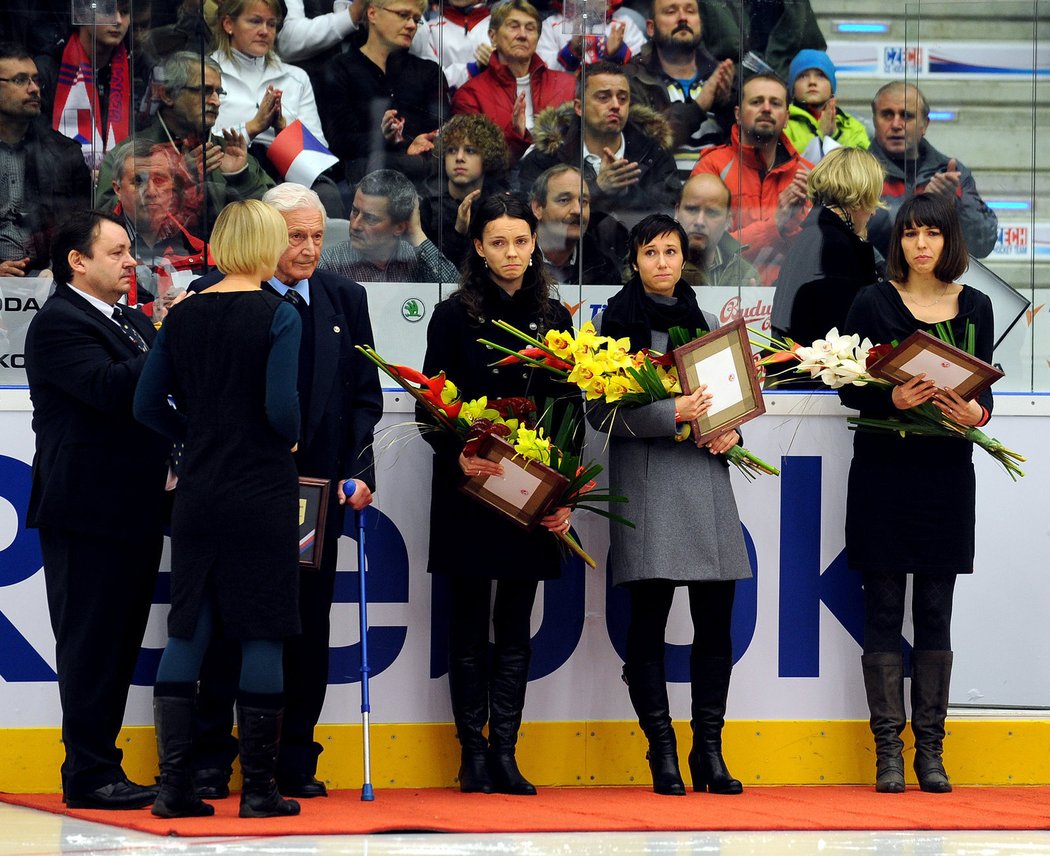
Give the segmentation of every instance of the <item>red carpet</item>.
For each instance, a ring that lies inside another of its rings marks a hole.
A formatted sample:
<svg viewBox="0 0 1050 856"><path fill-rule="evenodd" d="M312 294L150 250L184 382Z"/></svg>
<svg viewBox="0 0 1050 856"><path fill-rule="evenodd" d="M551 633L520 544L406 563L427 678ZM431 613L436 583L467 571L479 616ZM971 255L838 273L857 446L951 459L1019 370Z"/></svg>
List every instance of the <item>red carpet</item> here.
<svg viewBox="0 0 1050 856"><path fill-rule="evenodd" d="M317 835L417 831L440 832L544 832L686 830L795 830L1050 829L1050 787L962 787L947 795L929 795L912 788L904 795L879 795L869 787L820 786L812 787L750 787L741 796L720 796L690 793L687 797L662 797L640 788L545 788L536 798L463 794L451 789L396 789L377 792L375 802L361 802L359 791L336 791L328 798L303 801L303 813L295 818L243 820L237 817L237 797L217 802L214 818L167 820L153 817L148 810L117 812L66 809L59 795L0 794L0 801L165 836Z"/></svg>

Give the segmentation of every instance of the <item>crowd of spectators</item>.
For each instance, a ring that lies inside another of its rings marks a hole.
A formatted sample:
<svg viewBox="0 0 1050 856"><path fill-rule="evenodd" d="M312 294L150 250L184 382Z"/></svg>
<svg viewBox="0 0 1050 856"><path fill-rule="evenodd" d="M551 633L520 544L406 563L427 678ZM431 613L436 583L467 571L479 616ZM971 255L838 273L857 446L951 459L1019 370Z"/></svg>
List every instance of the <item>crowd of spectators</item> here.
<svg viewBox="0 0 1050 856"><path fill-rule="evenodd" d="M582 4L512 0L489 4L457 0L184 0L179 4L118 0L97 4L93 17L73 20L66 3L46 0L0 26L0 166L8 179L0 189L0 273L17 276L46 268L48 236L63 212L91 204L125 219L139 260L137 301L147 307L182 270L198 274L211 263L205 244L219 212L228 202L259 197L282 180L303 181L320 195L329 218L349 221L350 241L327 249L322 264L363 280L452 279L468 252L470 213L485 194L513 191L532 204L540 225L540 246L552 277L561 282L621 282L626 231L652 211L677 215L691 237L686 276L693 284L770 285L810 209L806 180L813 165L838 146L869 149L886 171L882 210L870 221L871 242L883 254L893 213L906 198L923 191L954 197L971 254L982 258L993 249L998 225L964 164L927 143L929 104L916 85L892 82L875 93L870 124L836 106L837 73L807 0L777 3L712 0L609 1L604 19L578 26ZM306 155L330 154L304 178L270 149L293 132Z"/></svg>

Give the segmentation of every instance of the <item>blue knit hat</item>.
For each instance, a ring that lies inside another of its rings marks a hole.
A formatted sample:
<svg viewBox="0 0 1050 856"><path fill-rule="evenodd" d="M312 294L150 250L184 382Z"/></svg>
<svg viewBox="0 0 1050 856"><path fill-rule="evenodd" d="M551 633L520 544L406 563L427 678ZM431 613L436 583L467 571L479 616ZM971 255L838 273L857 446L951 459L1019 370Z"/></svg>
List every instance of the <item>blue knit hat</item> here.
<svg viewBox="0 0 1050 856"><path fill-rule="evenodd" d="M835 66L827 54L822 51L811 49L803 49L795 56L790 65L788 79L788 91L793 99L794 85L797 79L801 74L810 69L816 69L822 72L830 82L832 95L836 92L837 86Z"/></svg>

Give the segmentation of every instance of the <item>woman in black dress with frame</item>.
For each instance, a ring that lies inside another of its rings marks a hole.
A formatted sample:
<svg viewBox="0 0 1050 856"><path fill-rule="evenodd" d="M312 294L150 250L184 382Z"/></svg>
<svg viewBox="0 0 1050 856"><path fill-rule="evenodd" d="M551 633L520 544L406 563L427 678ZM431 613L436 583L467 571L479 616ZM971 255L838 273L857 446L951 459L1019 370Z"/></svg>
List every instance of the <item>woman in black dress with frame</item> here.
<svg viewBox="0 0 1050 856"><path fill-rule="evenodd" d="M857 430L847 493L846 546L849 565L863 574L865 625L862 665L877 760L877 792L899 793L905 791L902 733L906 724L901 637L908 576L913 582L912 727L915 739L914 767L922 790L938 794L952 791L941 759L952 661L950 623L956 575L973 572L975 516L975 477L972 462L973 444L968 440ZM988 296L954 280L967 269L968 256L953 202L934 194L920 194L903 205L896 219L887 261L888 279L860 291L848 315L845 330L880 344L901 341L917 329L930 330L939 322L949 324L957 341L963 341L967 326L973 324L976 358L991 362L994 324ZM929 401L956 422L967 427L985 425L993 408L990 390L967 402L952 390L940 389L921 373L898 387L846 386L839 390L842 402L867 416L888 417Z"/></svg>

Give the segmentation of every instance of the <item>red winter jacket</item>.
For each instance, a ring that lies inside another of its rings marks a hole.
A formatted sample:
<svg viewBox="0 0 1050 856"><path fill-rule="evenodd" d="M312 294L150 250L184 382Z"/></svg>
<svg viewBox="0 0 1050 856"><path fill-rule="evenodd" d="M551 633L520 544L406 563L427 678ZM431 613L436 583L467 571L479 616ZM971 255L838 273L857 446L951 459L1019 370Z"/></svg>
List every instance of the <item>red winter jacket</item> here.
<svg viewBox="0 0 1050 856"><path fill-rule="evenodd" d="M719 175L730 190L735 229L733 235L743 246L743 255L759 270L763 285L771 285L776 279L790 239L799 233L801 223L810 208L809 202L799 207L783 231L779 230L774 218L780 193L790 185L799 166L812 169L812 164L800 156L784 134L780 135L775 165L766 173L764 161L752 146L740 145L739 124L734 124L731 131L731 143L706 149L691 174L709 173Z"/></svg>
<svg viewBox="0 0 1050 856"><path fill-rule="evenodd" d="M531 136L527 129L523 137L514 129L512 121L513 106L517 98L517 84L509 69L500 62L497 54L493 53L485 70L459 88L452 100L452 114L471 113L484 114L502 129L509 147L511 164L516 163L532 143ZM574 75L549 69L538 56L534 55L529 70L534 116L546 108L560 105L575 98L576 82Z"/></svg>

